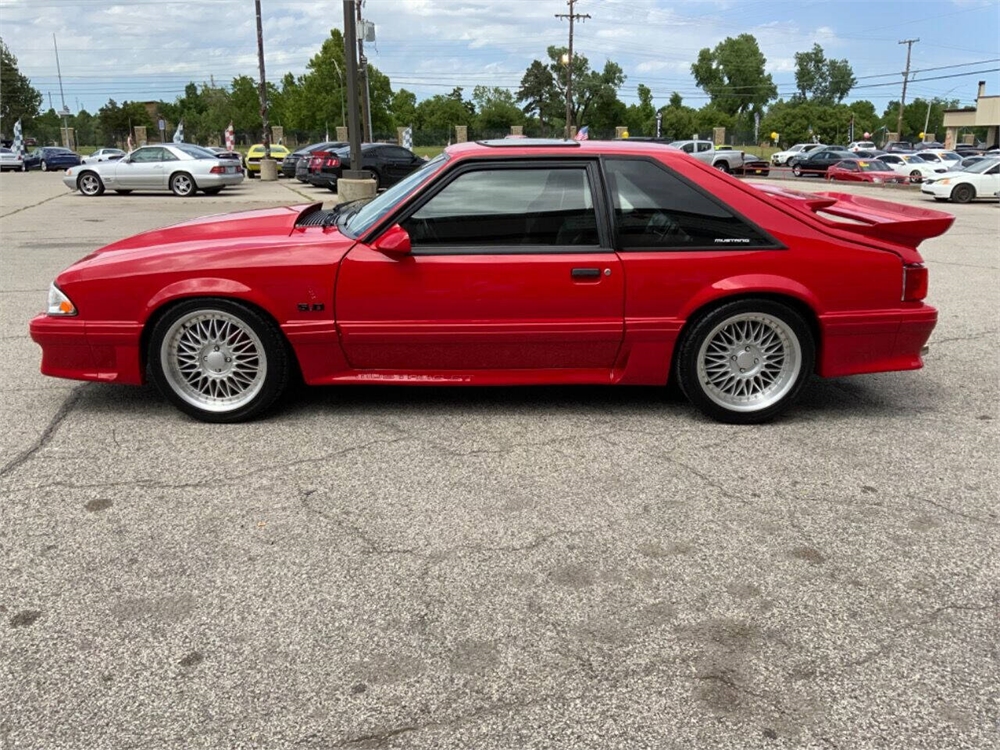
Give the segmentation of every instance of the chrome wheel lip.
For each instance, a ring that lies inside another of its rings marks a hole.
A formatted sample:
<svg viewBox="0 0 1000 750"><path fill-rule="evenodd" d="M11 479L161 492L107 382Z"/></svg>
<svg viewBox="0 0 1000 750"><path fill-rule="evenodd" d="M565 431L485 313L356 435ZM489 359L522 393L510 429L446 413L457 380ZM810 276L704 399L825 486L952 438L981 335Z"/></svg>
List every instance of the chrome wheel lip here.
<svg viewBox="0 0 1000 750"><path fill-rule="evenodd" d="M267 376L267 359L263 343L254 330L238 317L220 310L200 309L188 313L175 320L163 338L160 350L160 362L164 376L170 388L184 401L201 410L216 413L232 412L249 404L261 393Z"/></svg>
<svg viewBox="0 0 1000 750"><path fill-rule="evenodd" d="M716 325L704 339L698 352L697 365L699 382L706 396L716 404L730 411L746 413L764 410L780 402L796 384L802 367L802 350L800 341L792 328L781 319L765 313L753 312L730 316Z"/></svg>

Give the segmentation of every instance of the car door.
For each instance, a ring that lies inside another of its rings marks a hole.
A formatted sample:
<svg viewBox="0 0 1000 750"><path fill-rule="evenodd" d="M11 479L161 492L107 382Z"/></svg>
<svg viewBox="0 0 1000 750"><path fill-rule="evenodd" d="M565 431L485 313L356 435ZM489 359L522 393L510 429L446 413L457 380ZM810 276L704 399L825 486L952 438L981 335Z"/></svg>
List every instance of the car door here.
<svg viewBox="0 0 1000 750"><path fill-rule="evenodd" d="M605 223L596 162L514 162L462 165L438 180L425 197L396 219L410 235L411 253L400 256L383 253L359 242L342 261L336 290L336 317L344 351L353 368L399 371L560 371L557 380L600 381L610 376L623 336L624 278Z"/></svg>
<svg viewBox="0 0 1000 750"><path fill-rule="evenodd" d="M157 189L162 187L166 184L163 148L158 146L146 146L133 151L126 163L118 162L116 169L117 181L121 188L133 190L138 189Z"/></svg>
<svg viewBox="0 0 1000 750"><path fill-rule="evenodd" d="M414 154L405 148L394 146L386 146L381 149L381 160L385 165L383 173L389 178L388 184L394 184L417 168L422 161Z"/></svg>

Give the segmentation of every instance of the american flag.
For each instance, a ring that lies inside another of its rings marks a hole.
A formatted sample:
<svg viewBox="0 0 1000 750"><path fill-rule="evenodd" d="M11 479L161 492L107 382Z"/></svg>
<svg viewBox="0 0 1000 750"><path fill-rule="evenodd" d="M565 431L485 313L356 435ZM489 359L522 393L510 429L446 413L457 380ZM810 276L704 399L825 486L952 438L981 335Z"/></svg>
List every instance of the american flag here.
<svg viewBox="0 0 1000 750"><path fill-rule="evenodd" d="M178 125L173 137L173 143L182 143L184 139L184 126L182 120Z"/></svg>
<svg viewBox="0 0 1000 750"><path fill-rule="evenodd" d="M19 119L14 123L12 150L15 154L23 156L24 148L21 120Z"/></svg>
<svg viewBox="0 0 1000 750"><path fill-rule="evenodd" d="M235 151L235 134L233 124L231 121L225 131L225 148L230 151Z"/></svg>
<svg viewBox="0 0 1000 750"><path fill-rule="evenodd" d="M575 138L576 141L585 141L589 139L589 133L588 126L585 126L579 130L576 135Z"/></svg>

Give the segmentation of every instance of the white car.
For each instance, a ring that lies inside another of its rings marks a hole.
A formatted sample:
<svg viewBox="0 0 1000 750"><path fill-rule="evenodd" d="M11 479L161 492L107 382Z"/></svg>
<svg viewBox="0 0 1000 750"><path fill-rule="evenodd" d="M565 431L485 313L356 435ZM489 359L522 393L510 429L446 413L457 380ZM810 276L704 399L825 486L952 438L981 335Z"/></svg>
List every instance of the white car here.
<svg viewBox="0 0 1000 750"><path fill-rule="evenodd" d="M962 160L962 156L956 152L944 149L926 149L917 152L924 160L935 164L940 167L945 167L949 170L956 168Z"/></svg>
<svg viewBox="0 0 1000 750"><path fill-rule="evenodd" d="M911 181L917 183L947 171L946 165L929 161L923 159L922 155L902 153L885 153L879 156L879 160L888 165L894 172L909 176Z"/></svg>
<svg viewBox="0 0 1000 750"><path fill-rule="evenodd" d="M118 160L125 156L126 152L120 149L114 148L103 148L96 151L92 154L83 158L81 161L82 164L87 164Z"/></svg>
<svg viewBox="0 0 1000 750"><path fill-rule="evenodd" d="M771 156L771 161L772 165L778 166L786 164L791 158L802 155L815 149L823 147L823 144L813 143L802 143L791 146L788 150L777 152Z"/></svg>
<svg viewBox="0 0 1000 750"><path fill-rule="evenodd" d="M976 163L962 171L947 172L926 180L921 187L921 193L933 196L938 201L951 200L958 203L965 203L978 198L994 199L1000 189L1000 159L993 158Z"/></svg>
<svg viewBox="0 0 1000 750"><path fill-rule="evenodd" d="M853 152L873 150L878 149L875 143L871 141L854 141L847 145L848 150Z"/></svg>
<svg viewBox="0 0 1000 750"><path fill-rule="evenodd" d="M0 147L0 172L7 170L22 171L23 167L23 159L21 155L6 147Z"/></svg>
<svg viewBox="0 0 1000 750"><path fill-rule="evenodd" d="M107 188L124 195L137 190L168 190L181 197L193 196L199 190L208 195L215 195L228 186L238 185L244 181L243 167L234 160L217 158L215 154L199 146L184 143L178 144L171 143L140 147L121 159L100 163L79 165L66 170L63 179L64 184L72 190L79 190L84 196L101 196Z"/></svg>

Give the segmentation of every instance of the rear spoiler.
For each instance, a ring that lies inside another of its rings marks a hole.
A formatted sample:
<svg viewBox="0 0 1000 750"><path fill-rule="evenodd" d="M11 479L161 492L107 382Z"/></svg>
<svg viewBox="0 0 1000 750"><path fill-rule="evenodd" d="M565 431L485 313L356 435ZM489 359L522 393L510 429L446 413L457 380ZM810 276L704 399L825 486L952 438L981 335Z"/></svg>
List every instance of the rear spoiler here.
<svg viewBox="0 0 1000 750"><path fill-rule="evenodd" d="M949 229L955 220L953 215L939 211L862 196L835 192L808 193L768 184L753 184L754 188L779 200L784 205L810 215L830 227L905 246L914 249L924 240L941 235Z"/></svg>

